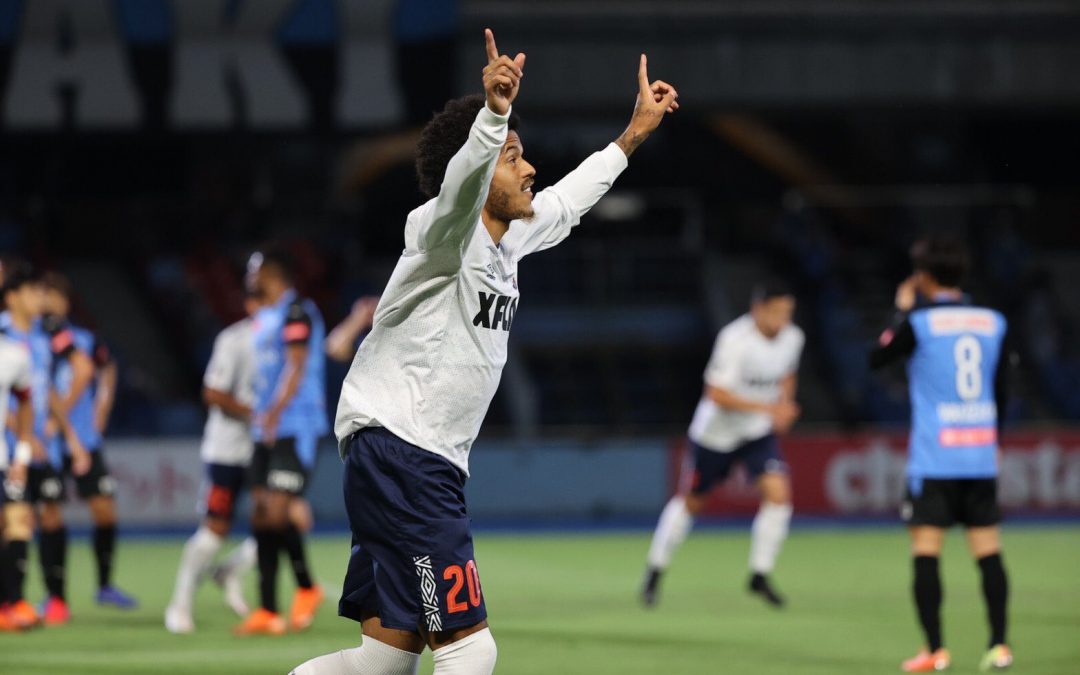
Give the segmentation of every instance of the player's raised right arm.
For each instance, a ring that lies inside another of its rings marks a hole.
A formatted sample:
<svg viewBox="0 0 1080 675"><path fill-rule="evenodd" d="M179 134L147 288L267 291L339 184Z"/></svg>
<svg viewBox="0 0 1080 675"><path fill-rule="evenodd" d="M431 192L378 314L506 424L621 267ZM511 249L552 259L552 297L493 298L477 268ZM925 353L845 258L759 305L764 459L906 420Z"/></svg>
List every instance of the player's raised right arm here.
<svg viewBox="0 0 1080 675"><path fill-rule="evenodd" d="M520 53L514 58L498 54L491 29L486 29L485 36L488 62L483 71L483 80L487 103L478 114L465 144L449 162L430 217L419 229L416 244L423 251L449 245L460 245L472 232L479 221L481 211L487 197L496 161L506 140L511 105L518 93L526 55Z"/></svg>

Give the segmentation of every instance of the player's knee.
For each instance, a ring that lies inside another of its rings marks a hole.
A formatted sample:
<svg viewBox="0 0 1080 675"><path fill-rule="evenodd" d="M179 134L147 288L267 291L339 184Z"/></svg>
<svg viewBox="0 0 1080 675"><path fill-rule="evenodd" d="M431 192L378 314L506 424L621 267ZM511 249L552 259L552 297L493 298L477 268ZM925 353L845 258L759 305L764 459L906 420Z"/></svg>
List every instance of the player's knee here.
<svg viewBox="0 0 1080 675"><path fill-rule="evenodd" d="M96 525L101 526L112 526L116 524L116 518L114 501L111 496L99 495L91 499L89 504L91 515Z"/></svg>
<svg viewBox="0 0 1080 675"><path fill-rule="evenodd" d="M485 628L480 631L471 634L448 645L433 650L434 670L432 675L488 675L493 672L497 658L497 647L489 628Z"/></svg>
<svg viewBox="0 0 1080 675"><path fill-rule="evenodd" d="M705 501L703 496L691 494L687 494L684 498L685 507L687 512L691 515L696 516L703 510Z"/></svg>
<svg viewBox="0 0 1080 675"><path fill-rule="evenodd" d="M27 541L31 538L33 529L33 515L28 504L24 503L14 503L4 506L5 538L11 541Z"/></svg>
<svg viewBox="0 0 1080 675"><path fill-rule="evenodd" d="M55 503L47 503L42 508L40 512L39 519L41 529L47 531L55 530L61 528L64 524L62 511L59 504Z"/></svg>
<svg viewBox="0 0 1080 675"><path fill-rule="evenodd" d="M224 537L229 534L231 527L230 521L222 518L212 517L208 517L204 519L204 524L211 532L220 537Z"/></svg>

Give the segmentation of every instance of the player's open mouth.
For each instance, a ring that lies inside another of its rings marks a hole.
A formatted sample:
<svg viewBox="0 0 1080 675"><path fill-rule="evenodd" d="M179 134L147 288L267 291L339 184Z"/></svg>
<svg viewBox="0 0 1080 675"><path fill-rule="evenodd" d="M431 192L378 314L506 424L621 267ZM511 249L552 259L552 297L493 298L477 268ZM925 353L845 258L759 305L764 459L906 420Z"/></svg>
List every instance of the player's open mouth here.
<svg viewBox="0 0 1080 675"><path fill-rule="evenodd" d="M529 182L523 186L522 191L523 192L530 194L532 193L532 189L533 182Z"/></svg>

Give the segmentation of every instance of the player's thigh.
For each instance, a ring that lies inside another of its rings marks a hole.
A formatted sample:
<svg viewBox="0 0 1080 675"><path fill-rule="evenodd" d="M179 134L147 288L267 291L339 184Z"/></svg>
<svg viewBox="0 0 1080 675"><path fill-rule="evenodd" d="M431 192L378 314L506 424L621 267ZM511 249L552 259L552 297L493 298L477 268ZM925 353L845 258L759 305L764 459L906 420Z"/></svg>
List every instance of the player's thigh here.
<svg viewBox="0 0 1080 675"><path fill-rule="evenodd" d="M488 627L487 619L467 627L448 631L426 632L426 638L428 646L433 650L441 648L463 639Z"/></svg>
<svg viewBox="0 0 1080 675"><path fill-rule="evenodd" d="M15 541L25 541L30 539L33 533L34 519L31 505L24 500L6 502L3 508L4 526L4 535L6 540Z"/></svg>
<svg viewBox="0 0 1080 675"><path fill-rule="evenodd" d="M45 500L38 503L38 514L40 526L42 530L49 531L58 529L64 526L63 512L61 502L52 500Z"/></svg>
<svg viewBox="0 0 1080 675"><path fill-rule="evenodd" d="M109 526L116 524L116 516L115 503L113 495L99 494L89 498L87 502L93 521L100 526Z"/></svg>
<svg viewBox="0 0 1080 675"><path fill-rule="evenodd" d="M1000 527L996 525L983 527L971 527L966 530L966 538L970 552L974 558L978 559L999 553L1001 549L1000 534Z"/></svg>
<svg viewBox="0 0 1080 675"><path fill-rule="evenodd" d="M305 533L310 531L313 528L314 520L310 504L304 497L299 496L290 501L289 507L289 522L300 531Z"/></svg>
<svg viewBox="0 0 1080 675"><path fill-rule="evenodd" d="M942 551L946 530L942 528L930 525L915 525L908 528L910 534L912 554L916 556L939 556Z"/></svg>

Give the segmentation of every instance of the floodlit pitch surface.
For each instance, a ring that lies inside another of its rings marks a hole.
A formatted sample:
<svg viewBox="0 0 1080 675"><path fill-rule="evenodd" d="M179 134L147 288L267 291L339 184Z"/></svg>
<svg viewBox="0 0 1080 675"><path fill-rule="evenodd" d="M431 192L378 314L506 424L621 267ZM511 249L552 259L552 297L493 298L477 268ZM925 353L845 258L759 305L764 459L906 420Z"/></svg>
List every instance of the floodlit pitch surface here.
<svg viewBox="0 0 1080 675"><path fill-rule="evenodd" d="M646 534L478 535L478 562L499 651L497 673L518 675L743 673L748 674L845 674L890 673L921 644L909 598L909 561L902 529L796 530L787 545L775 577L779 589L790 597L789 609L774 611L744 592L747 533L715 530L695 533L678 555L665 583L659 607L649 612L639 605L637 593L648 539ZM172 636L162 628L162 612L171 591L181 541L125 541L119 552L118 579L143 601L140 610L129 613L97 608L89 601L92 567L87 541L74 541L70 552L72 624L22 635L0 634L0 673L12 675L55 674L185 673L192 674L283 673L311 656L357 644L357 624L335 617L336 594L348 551L347 538L315 538L312 565L331 595L310 632L278 638L235 638L228 633L235 621L213 586L204 586L198 597L196 635ZM1061 675L1080 672L1080 525L1007 528L1006 560L1012 580L1011 640L1016 656L1015 671L1027 675ZM976 672L986 635L977 572L957 532L948 541L944 577L946 604L943 621L947 644L954 656L954 673ZM28 596L37 600L43 592L34 561ZM291 597L291 581L282 581L284 604ZM431 672L429 655L420 672Z"/></svg>

